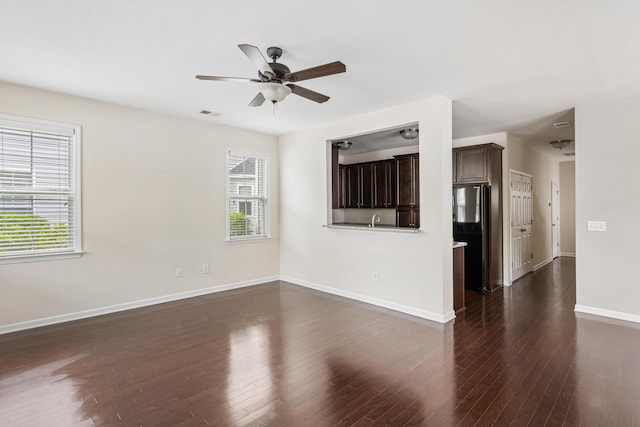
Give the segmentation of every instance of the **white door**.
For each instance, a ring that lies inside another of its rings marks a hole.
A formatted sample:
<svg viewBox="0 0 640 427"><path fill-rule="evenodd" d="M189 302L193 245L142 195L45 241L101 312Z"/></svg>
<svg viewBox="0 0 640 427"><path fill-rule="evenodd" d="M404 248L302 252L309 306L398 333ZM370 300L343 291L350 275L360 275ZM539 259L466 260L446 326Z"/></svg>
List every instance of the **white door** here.
<svg viewBox="0 0 640 427"><path fill-rule="evenodd" d="M552 258L556 259L559 255L559 191L558 184L551 181L551 210L552 232Z"/></svg>
<svg viewBox="0 0 640 427"><path fill-rule="evenodd" d="M510 214L511 228L511 268L512 272L511 276L512 280L515 280L532 270L533 264L532 219L532 176L527 174L511 170L510 173L510 199L511 210Z"/></svg>

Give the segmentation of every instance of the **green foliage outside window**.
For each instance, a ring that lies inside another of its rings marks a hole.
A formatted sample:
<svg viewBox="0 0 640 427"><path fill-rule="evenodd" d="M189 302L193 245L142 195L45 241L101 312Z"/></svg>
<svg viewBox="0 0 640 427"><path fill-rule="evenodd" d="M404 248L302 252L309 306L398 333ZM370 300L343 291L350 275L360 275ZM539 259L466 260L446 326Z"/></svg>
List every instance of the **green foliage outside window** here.
<svg viewBox="0 0 640 427"><path fill-rule="evenodd" d="M230 215L230 236L245 236L254 234L252 221L242 212L231 212Z"/></svg>
<svg viewBox="0 0 640 427"><path fill-rule="evenodd" d="M0 252L10 251L14 248L21 250L55 248L62 248L67 247L69 239L69 233L68 226L63 223L50 224L46 219L36 215L11 212L0 212Z"/></svg>

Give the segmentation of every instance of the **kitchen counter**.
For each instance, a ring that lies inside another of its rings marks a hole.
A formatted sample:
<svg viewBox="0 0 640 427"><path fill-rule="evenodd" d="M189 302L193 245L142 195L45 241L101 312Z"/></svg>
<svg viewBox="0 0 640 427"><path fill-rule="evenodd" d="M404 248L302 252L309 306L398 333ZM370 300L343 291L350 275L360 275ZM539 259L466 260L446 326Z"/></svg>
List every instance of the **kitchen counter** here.
<svg viewBox="0 0 640 427"><path fill-rule="evenodd" d="M333 224L323 225L323 227L334 229L343 229L363 231L386 232L403 233L416 234L421 232L420 229L405 227L398 227L394 225L375 225L375 227L371 227L370 224L354 223L335 223Z"/></svg>

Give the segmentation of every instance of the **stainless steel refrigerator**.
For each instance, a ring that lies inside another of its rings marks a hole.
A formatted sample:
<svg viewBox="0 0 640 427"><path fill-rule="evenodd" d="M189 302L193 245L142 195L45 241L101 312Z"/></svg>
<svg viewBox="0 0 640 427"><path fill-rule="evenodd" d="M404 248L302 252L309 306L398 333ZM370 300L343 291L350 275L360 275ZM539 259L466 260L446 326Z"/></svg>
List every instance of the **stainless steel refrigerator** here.
<svg viewBox="0 0 640 427"><path fill-rule="evenodd" d="M466 242L465 253L465 288L486 291L489 286L489 221L490 189L489 185L454 185L453 190L453 225L454 241Z"/></svg>

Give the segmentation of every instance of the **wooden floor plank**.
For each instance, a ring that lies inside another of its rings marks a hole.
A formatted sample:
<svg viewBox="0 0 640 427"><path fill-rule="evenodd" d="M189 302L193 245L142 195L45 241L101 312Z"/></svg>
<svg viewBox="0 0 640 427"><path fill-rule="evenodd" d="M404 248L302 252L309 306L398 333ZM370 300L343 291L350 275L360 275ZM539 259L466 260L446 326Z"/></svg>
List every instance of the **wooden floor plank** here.
<svg viewBox="0 0 640 427"><path fill-rule="evenodd" d="M451 323L444 325L285 283L277 282L0 336L0 425L16 426L46 425L51 426L90 425L439 425L599 425L640 426L640 325L575 314L575 259L561 258L515 282L512 286L486 294L467 291L466 309Z"/></svg>

